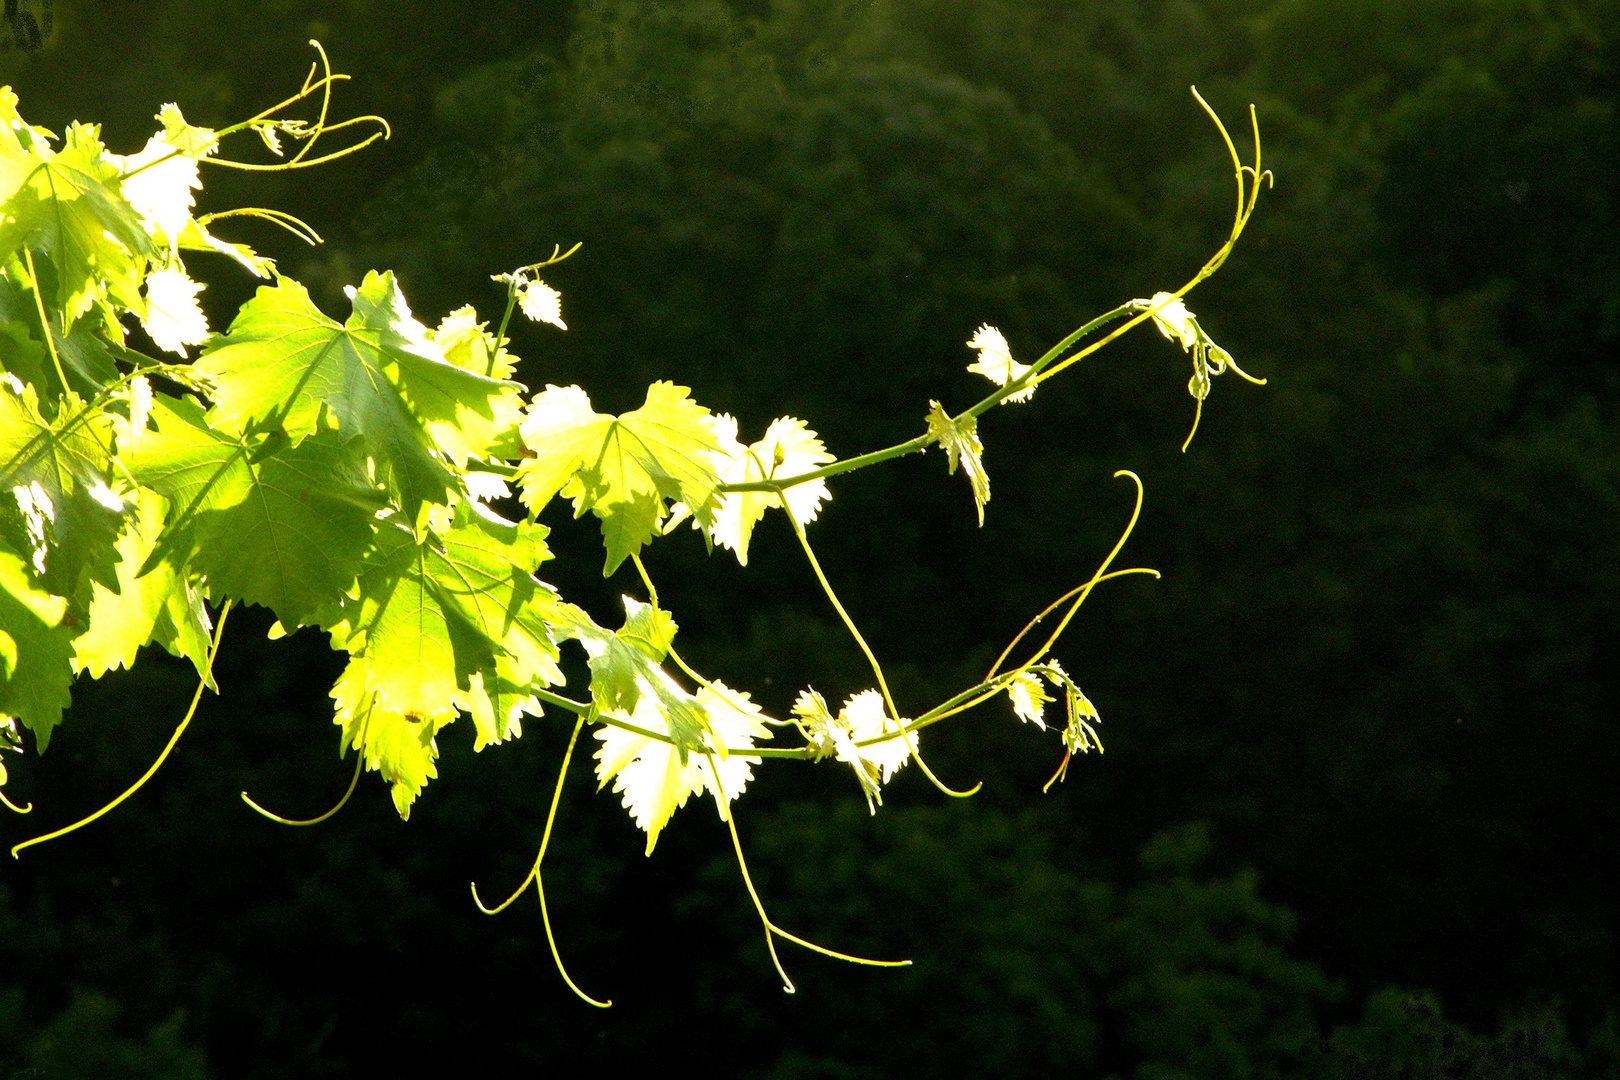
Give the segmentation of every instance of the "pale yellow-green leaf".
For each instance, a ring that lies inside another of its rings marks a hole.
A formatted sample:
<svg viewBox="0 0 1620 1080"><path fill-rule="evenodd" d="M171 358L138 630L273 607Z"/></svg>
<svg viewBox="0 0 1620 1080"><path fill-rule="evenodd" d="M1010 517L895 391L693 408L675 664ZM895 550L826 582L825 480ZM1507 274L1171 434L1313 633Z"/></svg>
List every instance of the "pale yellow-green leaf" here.
<svg viewBox="0 0 1620 1080"><path fill-rule="evenodd" d="M719 447L709 427L709 412L689 399L687 388L660 381L650 385L644 405L618 417L596 413L581 388L550 386L532 401L522 427L523 442L534 455L520 465L517 476L524 504L536 513L561 491L571 496L577 517L590 510L601 519L607 554L605 575L654 537L668 501L684 503L704 528L710 524L718 478L712 458Z"/></svg>
<svg viewBox="0 0 1620 1080"><path fill-rule="evenodd" d="M435 763L438 753L435 736L447 724L455 719L455 712L434 716L409 715L387 707L369 685L372 681L369 658L358 656L352 658L331 692L336 705L334 721L341 729L340 749L356 748L369 771L378 771L391 786L391 795L401 818L408 819L411 805L429 780L438 776Z"/></svg>
<svg viewBox="0 0 1620 1080"><path fill-rule="evenodd" d="M202 224L194 219L187 223L178 238L178 247L183 250L212 251L231 258L256 277L267 278L274 272L275 266L274 260L258 255L250 245L225 240L216 236Z"/></svg>
<svg viewBox="0 0 1620 1080"><path fill-rule="evenodd" d="M1029 671L1024 671L1015 676L1006 689L1015 713L1022 721L1034 724L1043 731L1046 727L1044 716L1045 705L1052 700L1039 676Z"/></svg>
<svg viewBox="0 0 1620 1080"><path fill-rule="evenodd" d="M731 484L788 478L807 473L836 460L804 422L788 416L774 420L760 440L746 447L736 438L737 422L732 416L721 414L711 418L711 428L721 449L714 459L721 482ZM774 492L730 492L719 495L709 532L715 542L736 552L740 564L747 565L747 552L753 529L769 508L780 508L785 497L788 511L802 527L815 519L823 502L831 497L824 480L818 479L788 487L780 496Z"/></svg>
<svg viewBox="0 0 1620 1080"><path fill-rule="evenodd" d="M510 379L517 357L502 349L497 360L497 343L494 335L488 332L486 324L478 320L476 309L467 304L445 316L429 336L442 351L446 360L461 368L498 379Z"/></svg>
<svg viewBox="0 0 1620 1080"><path fill-rule="evenodd" d="M525 316L533 321L551 324L562 330L567 329L560 312L560 292L538 279L525 283L519 293L518 300L520 309Z"/></svg>
<svg viewBox="0 0 1620 1080"><path fill-rule="evenodd" d="M1001 332L988 324L983 324L966 344L979 352L978 358L968 366L967 371L986 377L999 386L1004 386L1029 372L1029 366L1015 361L1011 355L1009 346ZM1016 402L1028 401L1033 395L1036 386L1031 385L1009 396L1004 400Z"/></svg>
<svg viewBox="0 0 1620 1080"><path fill-rule="evenodd" d="M186 357L186 345L198 345L208 340L210 333L206 318L195 296L205 287L188 277L182 268L168 268L151 272L146 279L146 311L141 324L158 348Z"/></svg>
<svg viewBox="0 0 1620 1080"><path fill-rule="evenodd" d="M163 105L156 117L164 128L163 136L166 142L193 157L203 157L213 155L218 150L218 140L214 129L188 124L178 105L171 102Z"/></svg>
<svg viewBox="0 0 1620 1080"><path fill-rule="evenodd" d="M122 560L118 564L118 593L94 581L87 629L74 640L74 670L98 679L109 670L132 667L139 647L155 639L173 652L191 660L200 671L205 670L209 628L201 597L186 580L177 576L172 563L163 559L145 576L137 576L162 532L166 507L161 495L144 488L131 499L131 511L116 546Z"/></svg>
<svg viewBox="0 0 1620 1080"><path fill-rule="evenodd" d="M1187 309L1183 301L1170 293L1158 292L1146 302L1151 308L1157 308L1150 318L1164 337L1180 343L1184 350L1191 350L1197 343L1199 332L1195 316Z"/></svg>
<svg viewBox="0 0 1620 1080"><path fill-rule="evenodd" d="M959 464L969 479L978 514L979 525L983 525L985 504L990 500L989 479L982 462L983 446L976 432L976 418L970 416L960 422L948 415L937 401L930 401L930 411L927 417L929 435L946 450L949 473L954 474Z"/></svg>
<svg viewBox="0 0 1620 1080"><path fill-rule="evenodd" d="M772 736L759 709L744 692L732 690L717 682L688 695L656 668L648 674L634 710L621 718L664 739L653 738L606 724L597 729L596 774L601 787L610 782L634 820L648 835L646 854L653 852L658 836L673 815L694 794L707 790L722 808L740 795L752 777L752 760L730 751L747 749ZM711 739L701 751L682 755L672 741L675 727L669 707L675 699L703 712Z"/></svg>
<svg viewBox="0 0 1620 1080"><path fill-rule="evenodd" d="M870 812L882 803L881 789L908 760L917 735L902 732L901 726L888 716L882 696L875 690L867 690L848 698L837 716L833 716L821 695L812 689L800 693L792 712L806 733L819 758L831 755L851 766L867 799ZM893 737L863 746L858 744L883 736Z"/></svg>
<svg viewBox="0 0 1620 1080"><path fill-rule="evenodd" d="M193 192L202 188L197 158L169 141L164 132L151 137L140 152L128 156L107 154L106 158L118 169L120 191L141 217L143 225L172 250L177 247L182 234L191 220L195 200Z"/></svg>

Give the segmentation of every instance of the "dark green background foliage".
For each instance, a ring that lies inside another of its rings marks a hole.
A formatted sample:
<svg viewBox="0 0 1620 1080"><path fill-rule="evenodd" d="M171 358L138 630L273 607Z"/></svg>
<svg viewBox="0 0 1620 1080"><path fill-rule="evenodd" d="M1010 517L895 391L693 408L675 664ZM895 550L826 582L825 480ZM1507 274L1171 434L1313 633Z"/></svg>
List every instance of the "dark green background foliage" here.
<svg viewBox="0 0 1620 1080"><path fill-rule="evenodd" d="M1620 657L1620 118L1620 7L1611 0L825 0L532 3L56 0L50 39L0 60L35 123L101 120L114 149L137 149L164 100L206 125L242 118L300 77L314 35L355 78L340 102L393 120L393 141L316 172L266 177L210 172L205 208L265 204L305 215L330 241L315 251L268 232L251 236L330 306L371 266L395 268L424 319L471 300L490 317L503 297L487 276L581 239L583 251L554 272L570 331L516 331L524 381L585 384L603 409L633 408L650 378L671 377L751 431L784 412L805 417L843 457L917 433L928 396L961 406L977 396L962 343L982 320L999 325L1025 360L1093 313L1184 280L1221 239L1233 196L1224 151L1185 90L1194 81L1237 129L1254 100L1277 178L1232 262L1191 301L1215 337L1270 386L1219 383L1190 452L1177 453L1191 413L1180 352L1145 330L981 425L996 493L984 530L936 453L842 478L815 532L826 566L895 673L902 709L930 703L976 675L1027 616L1091 572L1129 511L1116 467L1141 473L1148 503L1126 559L1165 573L1106 586L1059 651L1102 710L1107 748L1041 797L1056 752L997 705L936 731L933 758L947 780L987 783L976 800L949 805L909 775L873 819L845 774L782 763L739 806L761 885L782 924L842 947L918 960L897 974L786 954L802 992L779 994L713 815L681 813L650 860L620 807L575 773L546 876L564 951L583 986L618 1002L600 1014L571 999L552 972L536 911L477 915L466 882L497 891L527 868L565 731L549 721L476 759L452 728L438 779L403 826L373 779L340 817L317 830L280 830L235 801L242 787L286 814L315 813L343 787L326 693L337 662L310 632L272 645L249 612L226 638L221 687L163 776L109 821L25 855L0 880L0 1068L62 1076L343 1076L451 1062L456 1076L692 1060L725 1075L816 1077L1127 1075L1141 1078L1615 1076L1620 1073L1615 707ZM863 671L778 522L764 524L746 572L684 533L650 553L692 660L782 709L807 682L833 697L864 687ZM149 762L184 706L188 674L151 655L137 671L84 685L49 754L18 767L11 790L40 809L2 823L9 843L93 808ZM631 580L600 581L596 526L548 516L565 591L605 614ZM205 301L220 326L251 285L214 265Z"/></svg>

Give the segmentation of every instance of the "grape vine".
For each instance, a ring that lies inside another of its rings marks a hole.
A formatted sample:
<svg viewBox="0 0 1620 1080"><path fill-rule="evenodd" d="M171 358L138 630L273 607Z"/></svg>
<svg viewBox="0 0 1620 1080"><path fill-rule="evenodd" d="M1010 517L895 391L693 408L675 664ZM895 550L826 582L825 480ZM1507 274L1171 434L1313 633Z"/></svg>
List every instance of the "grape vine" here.
<svg viewBox="0 0 1620 1080"><path fill-rule="evenodd" d="M711 798L726 826L784 989L794 987L775 950L778 937L837 959L889 967L908 962L854 957L794 936L771 921L749 875L732 808L766 760L837 761L847 765L874 813L896 772L913 762L942 793L965 797L935 776L922 755L921 731L1005 693L1016 718L1060 738L1060 780L1074 754L1100 750L1098 711L1051 650L1098 583L1147 568L1112 569L1137 520L1143 488L1133 473L1137 509L1095 574L1033 618L980 681L912 718L898 710L883 669L818 561L808 534L836 476L936 446L965 474L980 524L991 493L976 419L991 408L1028 401L1042 383L1146 322L1191 357L1195 432L1213 378L1228 369L1257 384L1204 332L1182 298L1224 263L1254 210L1265 173L1252 105L1253 163L1245 165L1219 117L1193 90L1230 152L1238 196L1229 238L1181 289L1127 302L1087 322L1026 366L992 325L980 325L967 343L991 392L955 414L931 400L914 439L840 461L802 419L783 416L746 444L735 419L706 410L681 386L655 381L637 410L600 414L580 386L548 386L532 396L516 381L506 333L514 313L565 331L560 295L539 274L579 247L497 276L506 304L495 332L467 305L429 327L414 316L393 273L373 271L347 290L351 311L340 324L269 259L215 231L236 218L260 218L317 244L316 230L281 211L252 207L196 214L203 166L265 171L309 168L355 152L390 133L381 117L330 118L336 75L320 56L295 95L220 131L191 125L173 103L159 111L160 130L130 156L107 151L95 126L75 122L60 137L24 122L9 88L0 93L0 751L22 752L24 730L42 752L69 705L73 679L127 667L152 643L195 666L197 690L161 756L128 790L88 818L15 845L12 854L89 824L141 788L181 738L207 689L232 605L258 604L276 615L272 637L314 626L348 662L331 692L341 755L356 754L349 790L328 813L300 822L248 805L279 823L304 827L329 819L353 795L363 770L380 773L402 818L435 775L439 731L465 714L478 750L520 737L524 718L561 713L573 721L533 869L505 901L481 909L496 914L534 887L559 973L589 1003L564 970L548 915L541 873L568 767L588 727L599 786L611 785L653 849L675 812L694 796ZM871 687L835 706L806 688L786 718L768 717L747 692L697 672L674 646L678 629L642 559L643 548L687 523L746 567L753 527L773 511L783 512L824 594L870 667ZM630 562L646 597L624 596L622 622L609 629L535 575L551 555L538 514L556 498L599 520L607 575ZM209 327L186 261L216 255L265 282L220 334ZM582 656L590 674L587 699L565 697L563 664ZM223 156L227 139L256 134L267 162Z"/></svg>

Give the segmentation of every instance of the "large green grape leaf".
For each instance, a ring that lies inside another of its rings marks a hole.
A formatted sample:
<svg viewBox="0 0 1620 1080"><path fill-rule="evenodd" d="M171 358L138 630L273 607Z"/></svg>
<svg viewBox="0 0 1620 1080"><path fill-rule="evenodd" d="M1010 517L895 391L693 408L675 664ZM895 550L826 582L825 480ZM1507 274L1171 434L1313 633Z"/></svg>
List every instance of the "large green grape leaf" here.
<svg viewBox="0 0 1620 1080"><path fill-rule="evenodd" d="M705 530L711 525L719 479L714 462L721 449L709 424L709 411L688 398L689 389L661 381L650 385L643 407L617 417L594 412L586 393L578 387L548 386L531 404L521 432L526 446L535 456L524 460L517 473L523 503L536 513L559 493L572 497L577 517L590 510L601 519L607 554L605 576L654 537L668 501L683 503Z"/></svg>
<svg viewBox="0 0 1620 1080"><path fill-rule="evenodd" d="M563 682L551 623L567 624L572 610L531 574L548 555L544 526L506 521L477 503L459 502L449 523L420 540L397 518L383 522L358 582L357 595L331 607L322 617L336 644L355 655L333 692L345 744L359 747L369 768L383 772L402 817L435 771L436 734L464 710L475 724L475 749L518 735L520 716L541 711L531 689Z"/></svg>
<svg viewBox="0 0 1620 1080"><path fill-rule="evenodd" d="M0 322L0 369L37 388L48 387L45 366L48 362L44 347L30 336L27 326L19 322L6 320ZM0 290L5 287L4 281L0 281Z"/></svg>
<svg viewBox="0 0 1620 1080"><path fill-rule="evenodd" d="M49 421L40 414L37 389L10 376L0 377L0 531L17 551L25 554L44 588L59 595L73 596L83 573L111 588L117 588L115 540L122 526L122 500L107 486L112 467L113 417L74 398L67 400L61 414Z"/></svg>
<svg viewBox="0 0 1620 1080"><path fill-rule="evenodd" d="M543 526L507 522L476 503L459 503L449 528L418 540L398 518L382 523L357 584L358 598L328 610L322 620L339 646L368 657L367 689L377 693L385 711L447 721L466 700L476 674L487 695L562 682L551 624L560 605L551 589L533 578L532 572L547 555Z"/></svg>
<svg viewBox="0 0 1620 1080"><path fill-rule="evenodd" d="M239 433L260 425L284 430L295 442L319 430L327 409L344 439L359 439L376 463L378 477L394 493L413 522L423 503L446 504L455 482L443 459L463 465L468 457L483 454L515 417L518 384L488 378L449 363L412 315L391 273L370 272L351 296L353 311L343 326L316 309L303 286L288 278L262 288L239 312L225 336L214 340L195 365L216 384L213 425Z"/></svg>
<svg viewBox="0 0 1620 1080"><path fill-rule="evenodd" d="M155 492L143 489L133 496L130 516L117 544L121 559L118 565L118 592L93 582L88 627L74 641L74 670L99 678L109 670L132 666L139 648L151 641L161 645L173 654L190 660L202 676L206 673L210 626L201 595L167 559L159 562L148 574L139 573L160 538L166 513L165 500Z"/></svg>
<svg viewBox="0 0 1620 1080"><path fill-rule="evenodd" d="M0 261L25 246L50 258L56 272L55 308L62 311L65 324L70 325L96 302L110 296L125 308L139 312L143 309L139 286L142 259L157 252L137 213L120 192L120 171L105 157L97 127L75 123L67 129L62 150L53 154L42 140L32 140L32 147L23 147L14 134L0 146Z"/></svg>
<svg viewBox="0 0 1620 1080"><path fill-rule="evenodd" d="M70 699L72 645L69 628L62 624L67 602L38 588L32 581L27 561L0 541L0 715L16 717L35 734L39 748L43 750Z"/></svg>
<svg viewBox="0 0 1620 1080"><path fill-rule="evenodd" d="M954 474L959 464L969 480L981 528L984 521L984 507L990 498L989 478L982 461L983 446L976 430L976 418L970 416L960 422L948 415L938 401L930 401L930 411L927 416L928 434L945 450L949 473Z"/></svg>
<svg viewBox="0 0 1620 1080"><path fill-rule="evenodd" d="M167 497L171 506L166 530L142 569L152 571L161 560L205 574L210 594L268 606L290 628L303 624L353 586L383 500L369 480L357 452L329 432L293 445L284 435L248 436L228 434L210 427L195 402L155 394L152 412L157 429L140 431L125 459L137 481Z"/></svg>

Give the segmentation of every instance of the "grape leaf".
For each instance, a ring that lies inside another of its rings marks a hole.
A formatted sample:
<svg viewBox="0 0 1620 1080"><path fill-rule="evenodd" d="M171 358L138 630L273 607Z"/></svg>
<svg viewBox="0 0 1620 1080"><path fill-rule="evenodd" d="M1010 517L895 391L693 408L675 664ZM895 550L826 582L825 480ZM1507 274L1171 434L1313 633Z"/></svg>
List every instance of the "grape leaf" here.
<svg viewBox="0 0 1620 1080"><path fill-rule="evenodd" d="M383 522L358 583L357 596L328 609L322 623L332 632L334 644L355 654L333 693L346 745L360 746L369 767L384 773L402 817L435 771L436 735L463 710L473 716L476 749L520 735L520 716L540 713L540 703L528 692L535 686L564 682L549 618L568 621L550 587L532 578L532 571L547 557L544 526L506 521L479 505L462 501L442 533L431 532L421 541L397 518Z"/></svg>
<svg viewBox="0 0 1620 1080"><path fill-rule="evenodd" d="M475 730L474 751L478 752L489 745L521 736L521 718L525 715L539 716L542 711L541 702L531 694L526 694L520 685L503 677L487 678L485 672L475 672L471 677L462 707L473 719ZM497 656L497 669L504 659Z"/></svg>
<svg viewBox="0 0 1620 1080"><path fill-rule="evenodd" d="M276 270L274 260L257 254L251 246L243 243L228 241L214 235L202 224L193 219L185 227L178 238L178 247L183 250L211 251L231 258L255 276L261 278L269 278Z"/></svg>
<svg viewBox="0 0 1620 1080"><path fill-rule="evenodd" d="M107 485L112 462L113 420L108 414L69 398L67 409L52 422L40 415L36 388L8 376L0 378L0 494L0 529L15 550L27 555L44 587L58 595L73 596L84 572L110 588L117 588L114 543L122 525L122 502Z"/></svg>
<svg viewBox="0 0 1620 1080"><path fill-rule="evenodd" d="M737 421L724 413L713 418L710 424L721 447L717 469L722 482L730 484L791 477L812 471L836 460L804 422L788 416L773 421L762 439L745 448L736 438ZM710 534L715 542L734 551L741 565L747 566L747 552L753 529L770 507L781 508L785 496L788 511L801 526L815 520L823 501L831 497L824 480L819 479L789 487L780 497L774 492L730 492L719 495Z"/></svg>
<svg viewBox="0 0 1620 1080"><path fill-rule="evenodd" d="M929 435L946 450L949 473L954 474L959 463L970 482L978 513L979 524L982 528L984 518L984 506L990 499L989 479L982 463L983 446L976 432L976 418L971 416L959 422L948 415L937 401L930 401L930 411L927 417Z"/></svg>
<svg viewBox="0 0 1620 1080"><path fill-rule="evenodd" d="M152 572L159 561L167 560L177 567L187 565L207 578L210 594L268 606L286 626L302 626L354 584L382 498L368 480L357 453L329 432L294 445L282 435L243 437L210 428L195 402L154 394L153 415L157 430L142 432L126 459L136 480L164 495L171 503L167 529L141 569Z"/></svg>
<svg viewBox="0 0 1620 1080"><path fill-rule="evenodd" d="M601 744L596 753L596 773L600 788L611 781L636 824L648 834L646 854L651 855L662 828L691 795L708 789L726 817L728 803L738 797L752 777L752 760L733 753L680 753L678 744L604 724L594 734ZM713 751L746 749L772 737L760 710L747 695L716 682L688 696L663 675L664 688L651 684L638 698L638 707L624 719L646 730L675 738L664 701L671 696L689 697L692 707L702 713L714 739Z"/></svg>
<svg viewBox="0 0 1620 1080"><path fill-rule="evenodd" d="M73 671L99 678L109 670L133 666L138 648L154 640L174 655L190 659L200 675L206 675L210 626L200 593L165 560L143 576L137 576L161 535L166 508L163 498L153 491L143 489L133 498L131 512L116 546L122 558L118 565L118 592L92 582L93 597L89 606L89 627L74 640Z"/></svg>
<svg viewBox="0 0 1620 1080"><path fill-rule="evenodd" d="M966 344L979 352L978 358L968 366L967 371L986 377L1001 387L1024 376L1030 369L1029 365L1022 364L1013 359L1004 335L997 329L987 324L982 324ZM1019 391L1008 396L1005 400L1011 402L1026 402L1032 397L1036 387L1032 384Z"/></svg>
<svg viewBox="0 0 1620 1080"><path fill-rule="evenodd" d="M654 537L667 501L684 503L704 529L710 527L718 478L712 458L720 448L709 426L709 412L688 398L689 389L666 382L654 382L641 408L617 417L596 413L581 388L549 386L532 401L521 430L525 445L536 455L521 462L517 476L524 504L537 514L559 492L572 498L576 517L590 510L601 518L607 554L604 577Z"/></svg>
<svg viewBox="0 0 1620 1080"><path fill-rule="evenodd" d="M15 717L34 732L39 749L44 750L64 708L69 704L72 679L70 629L62 625L66 600L43 591L32 582L27 561L0 541L0 716Z"/></svg>
<svg viewBox="0 0 1620 1080"><path fill-rule="evenodd" d="M468 457L484 453L515 419L517 384L485 377L450 364L411 314L392 274L372 271L352 294L353 312L342 326L316 309L303 286L288 278L262 288L239 312L224 337L215 339L196 364L218 387L211 422L236 433L258 425L281 428L296 442L321 429L326 409L345 439L359 439L376 463L378 478L394 492L413 523L424 503L447 504L455 481L442 459L464 465Z"/></svg>
<svg viewBox="0 0 1620 1080"><path fill-rule="evenodd" d="M882 697L876 690L867 690L848 698L836 718L832 715L821 695L812 689L800 693L792 712L820 756L833 755L853 768L873 814L882 801L881 788L909 759L915 734L900 734L901 728L888 714ZM885 735L899 736L862 746L861 742Z"/></svg>
<svg viewBox="0 0 1620 1080"><path fill-rule="evenodd" d="M1076 752L1087 753L1093 745L1102 753L1103 747L1091 722L1101 723L1100 715L1093 704L1080 688L1054 658L1042 662L1042 667L1046 669L1047 681L1064 689L1067 720L1062 738L1066 749L1071 753Z"/></svg>
<svg viewBox="0 0 1620 1080"><path fill-rule="evenodd" d="M447 361L456 367L498 380L510 380L517 358L503 347L498 349L496 339L477 318L477 313L470 304L449 314L428 335ZM482 448L475 451L475 455L505 459L517 458L523 452L519 426L523 418L521 397L514 391L493 399L491 420L477 436Z"/></svg>
<svg viewBox="0 0 1620 1080"><path fill-rule="evenodd" d="M122 195L139 216L144 227L172 250L177 247L180 236L192 219L193 191L202 188L197 157L184 153L181 147L169 141L164 132L152 136L141 150L133 155L104 154L105 160L114 167Z"/></svg>
<svg viewBox="0 0 1620 1080"><path fill-rule="evenodd" d="M708 719L692 698L672 682L660 666L670 649L677 627L669 613L625 595L626 620L619 630L610 632L596 625L577 608L571 608L561 635L579 641L588 654L593 700L600 711L629 715L650 707L662 717L684 763L688 752L703 746ZM643 699L650 694L655 700L643 706Z"/></svg>
<svg viewBox="0 0 1620 1080"><path fill-rule="evenodd" d="M21 752L20 740L15 718L7 716L0 716L0 752L8 751ZM8 636L0 636L0 679L8 678L15 667L17 658L15 644ZM3 758L0 758L0 795L8 778Z"/></svg>
<svg viewBox="0 0 1620 1080"><path fill-rule="evenodd" d="M334 722L341 727L340 751L353 747L362 757L368 770L378 771L391 786L391 794L400 818L408 820L410 807L430 779L437 777L435 762L438 752L435 738L439 730L455 718L454 711L438 716L410 715L388 708L371 685L372 662L364 656L354 656L330 693L336 703Z"/></svg>
<svg viewBox="0 0 1620 1080"><path fill-rule="evenodd" d="M498 379L510 379L517 357L501 349L497 358L497 343L494 335L487 331L487 324L478 321L475 308L469 304L449 313L430 334L435 344L441 349L446 360L458 367Z"/></svg>
<svg viewBox="0 0 1620 1080"><path fill-rule="evenodd" d="M1052 700L1039 676L1032 671L1024 671L1015 676L1007 686L1007 693L1015 713L1021 721L1033 724L1042 730L1046 728L1044 716L1045 705Z"/></svg>
<svg viewBox="0 0 1620 1080"><path fill-rule="evenodd" d="M44 347L30 336L27 326L19 322L7 320L0 322L0 369L39 389L44 389L48 395L54 396L45 371L45 365L48 361Z"/></svg>
<svg viewBox="0 0 1620 1080"><path fill-rule="evenodd" d="M146 314L140 322L153 343L163 350L186 357L186 346L202 344L211 337L206 317L196 297L204 286L188 277L182 268L167 268L151 272L146 278Z"/></svg>
<svg viewBox="0 0 1620 1080"><path fill-rule="evenodd" d="M472 676L482 672L483 691L494 709L493 689L505 696L533 685L563 682L548 614L558 605L551 588L533 579L531 572L546 556L543 526L507 522L477 504L462 502L444 535L430 534L419 542L397 517L382 523L357 584L358 598L326 612L321 622L333 635L335 645L370 658L366 688L377 693L385 711L448 722L470 691Z"/></svg>
<svg viewBox="0 0 1620 1080"><path fill-rule="evenodd" d="M141 261L157 252L136 211L120 192L120 169L105 157L97 127L75 123L68 127L61 151L53 154L41 140L32 154L25 151L13 135L0 150L0 260L26 245L50 258L58 274L54 305L68 327L98 301L111 297L124 307L140 313L144 307L138 291Z"/></svg>

